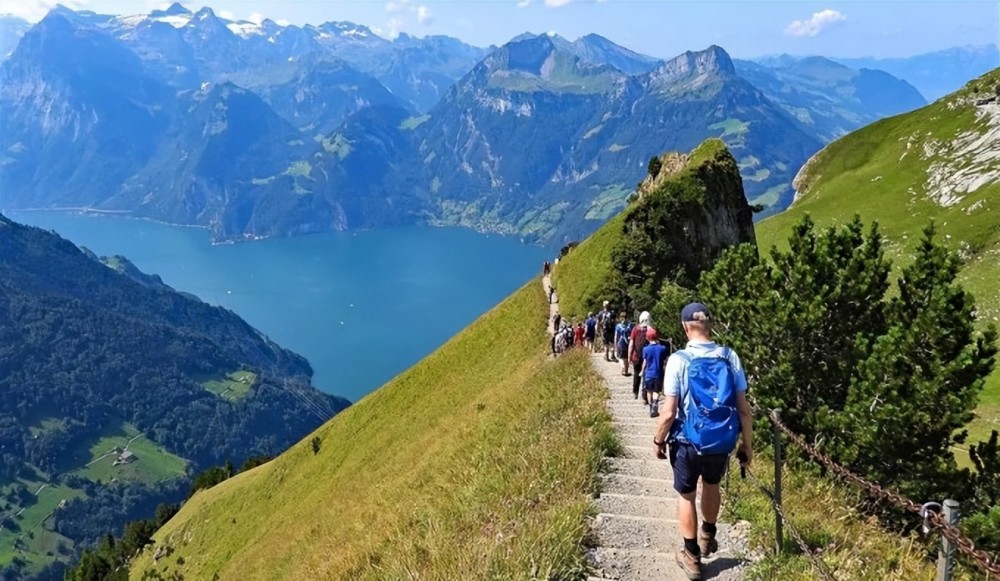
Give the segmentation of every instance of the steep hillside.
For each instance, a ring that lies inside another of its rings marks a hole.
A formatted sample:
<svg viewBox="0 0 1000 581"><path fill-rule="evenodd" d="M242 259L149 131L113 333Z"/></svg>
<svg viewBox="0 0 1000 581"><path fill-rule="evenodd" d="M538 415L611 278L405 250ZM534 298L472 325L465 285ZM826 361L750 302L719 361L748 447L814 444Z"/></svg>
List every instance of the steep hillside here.
<svg viewBox="0 0 1000 581"><path fill-rule="evenodd" d="M28 578L56 560L70 560L76 550L119 528L128 520L151 516L158 503L182 499L190 474L229 460L238 463L251 455L276 454L348 404L319 392L308 384L312 370L303 358L279 347L231 312L176 292L117 256L101 261L51 233L19 225L0 215L0 498L0 578Z"/></svg>
<svg viewBox="0 0 1000 581"><path fill-rule="evenodd" d="M591 494L600 458L614 442L603 402L605 392L583 352L553 361L547 356L547 305L540 285L534 280L416 366L362 400L273 461L196 495L161 531L130 572L133 579L181 576L188 579L349 579L418 577L431 579L570 578L584 574L583 547Z"/></svg>
<svg viewBox="0 0 1000 581"><path fill-rule="evenodd" d="M837 140L815 156L802 169L796 179L797 200L788 211L757 224L757 236L764 249L787 238L791 225L808 212L819 225L846 223L857 212L865 222L877 220L887 240L887 250L898 265L907 263L922 229L933 219L940 233L967 260L960 281L975 296L982 320L1000 324L1000 232L997 214L1000 209L1000 103L997 94L1000 76L999 68L967 84L963 89L915 112L884 120ZM988 436L988 428L1000 429L1000 372L993 374L982 397L976 436Z"/></svg>

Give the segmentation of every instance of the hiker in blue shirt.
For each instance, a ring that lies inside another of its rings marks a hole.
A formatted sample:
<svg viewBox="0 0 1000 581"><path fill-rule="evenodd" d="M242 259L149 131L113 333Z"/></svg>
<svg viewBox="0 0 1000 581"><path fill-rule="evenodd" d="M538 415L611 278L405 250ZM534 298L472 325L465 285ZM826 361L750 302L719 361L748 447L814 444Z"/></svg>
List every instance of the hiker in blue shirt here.
<svg viewBox="0 0 1000 581"><path fill-rule="evenodd" d="M649 408L649 417L657 417L658 413L657 408L659 398L663 391L664 381L664 368L670 351L659 342L656 328L648 327L646 334L648 344L643 349L643 363L642 370L644 399Z"/></svg>
<svg viewBox="0 0 1000 581"><path fill-rule="evenodd" d="M619 316L619 321L615 328L614 341L617 352L617 358L621 363L621 374L624 376L630 376L629 368L630 364L628 353L629 339L632 327L631 322L627 320L626 313L622 312Z"/></svg>
<svg viewBox="0 0 1000 581"><path fill-rule="evenodd" d="M691 580L701 579L701 560L717 550L716 525L721 503L719 485L727 467L729 454L734 450L739 439L739 457L746 466L752 461L752 414L746 398L747 380L738 355L730 348L717 345L711 340L711 316L707 307L700 303L691 303L682 309L681 322L688 339L687 347L669 356L664 375L664 396L660 401L661 418L653 439L656 458L669 458L673 471L674 487L680 495L678 502L678 522L685 546L676 554L676 561ZM696 506L696 492L699 479L702 483L701 507L703 523L699 531Z"/></svg>
<svg viewBox="0 0 1000 581"><path fill-rule="evenodd" d="M592 312L589 312L584 322L585 328L585 346L592 350L594 349L594 345L596 334L597 320Z"/></svg>

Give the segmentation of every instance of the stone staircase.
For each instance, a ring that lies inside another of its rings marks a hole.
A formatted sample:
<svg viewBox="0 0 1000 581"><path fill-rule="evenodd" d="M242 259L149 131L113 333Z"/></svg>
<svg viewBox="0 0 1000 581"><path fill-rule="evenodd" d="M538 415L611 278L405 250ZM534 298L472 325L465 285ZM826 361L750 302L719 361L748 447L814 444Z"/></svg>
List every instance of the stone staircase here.
<svg viewBox="0 0 1000 581"><path fill-rule="evenodd" d="M619 364L605 362L602 353L592 355L594 365L605 381L611 393L608 406L624 447L624 457L605 459L609 470L603 477L602 493L595 503L599 511L591 527L599 545L589 553L594 575L588 581L618 580L623 581L680 581L688 579L675 562L674 556L681 543L676 517L677 494L674 490L669 461L654 458L652 441L657 419L648 417L648 408L632 397L631 377L621 376ZM717 536L721 550L703 562L704 579L743 579L743 560L736 555L729 538L729 527L720 521Z"/></svg>
<svg viewBox="0 0 1000 581"><path fill-rule="evenodd" d="M599 543L588 555L594 574L587 581L685 581L687 577L675 562L674 556L682 543L677 527L676 508L678 495L673 488L672 472L668 460L658 460L653 455L652 441L657 419L648 417L648 408L632 397L632 378L620 375L620 364L604 361L603 352L591 354L593 365L603 378L611 394L607 404L624 448L624 457L606 459L609 470L602 476L602 494L594 501L599 512L592 524L592 530ZM719 551L703 562L703 579L733 580L744 579L745 560L733 549L734 544L728 524L718 522ZM553 293L550 305L548 332L552 333L552 318L559 310L558 293ZM548 275L541 281L547 297L552 281Z"/></svg>

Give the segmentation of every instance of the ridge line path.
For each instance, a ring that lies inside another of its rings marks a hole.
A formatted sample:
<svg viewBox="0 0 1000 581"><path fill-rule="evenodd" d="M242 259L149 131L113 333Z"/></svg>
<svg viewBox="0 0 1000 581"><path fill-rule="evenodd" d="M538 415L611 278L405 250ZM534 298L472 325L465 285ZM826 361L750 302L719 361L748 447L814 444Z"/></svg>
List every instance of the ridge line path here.
<svg viewBox="0 0 1000 581"><path fill-rule="evenodd" d="M591 354L592 364L607 385L610 395L607 405L623 447L623 457L605 459L607 470L602 476L602 493L594 500L598 513L590 526L598 546L588 550L588 559L593 569L588 581L614 580L623 581L684 581L688 579L675 562L675 554L682 545L676 518L678 493L673 489L672 471L667 460L658 460L653 457L652 440L657 420L648 416L648 408L632 397L632 378L620 375L620 364L604 361L603 352ZM703 561L703 579L743 580L746 561L735 547L742 544L734 537L748 533L743 527L734 527L719 521L717 536L719 551ZM552 334L552 318L559 309L558 298L555 294L550 305L548 332ZM541 282L547 296L550 286L550 278L546 275Z"/></svg>

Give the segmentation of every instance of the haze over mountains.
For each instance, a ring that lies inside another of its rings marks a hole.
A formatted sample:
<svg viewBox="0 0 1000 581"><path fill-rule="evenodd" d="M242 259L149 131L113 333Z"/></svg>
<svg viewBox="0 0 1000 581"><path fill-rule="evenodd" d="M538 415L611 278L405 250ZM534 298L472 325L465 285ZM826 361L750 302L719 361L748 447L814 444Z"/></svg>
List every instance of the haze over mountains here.
<svg viewBox="0 0 1000 581"><path fill-rule="evenodd" d="M797 61L735 62L717 46L664 61L636 53L592 33L572 42L554 35L523 34L501 47L477 48L448 37L382 39L366 26L345 22L298 26L225 20L206 7L194 13L176 4L147 15L117 17L58 7L25 34L0 69L0 109L5 119L0 147L6 208L66 207L121 211L143 217L210 228L218 241L428 222L520 235L532 241L561 242L588 234L622 206L651 156L670 149L689 150L707 137L721 136L739 160L749 200L772 214L792 202L791 180L800 165L826 142L871 121L925 104L913 86L887 73L853 69L819 57ZM17 31L17 19L3 19L5 30Z"/></svg>

